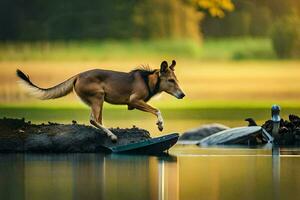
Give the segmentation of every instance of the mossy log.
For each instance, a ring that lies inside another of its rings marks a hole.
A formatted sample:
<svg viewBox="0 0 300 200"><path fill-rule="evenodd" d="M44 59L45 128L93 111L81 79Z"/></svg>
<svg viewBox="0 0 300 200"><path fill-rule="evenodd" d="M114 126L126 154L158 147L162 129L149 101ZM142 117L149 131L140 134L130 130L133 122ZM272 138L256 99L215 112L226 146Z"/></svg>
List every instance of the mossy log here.
<svg viewBox="0 0 300 200"><path fill-rule="evenodd" d="M47 153L51 152L56 153L73 153L78 152L82 153L95 152L104 152L108 150L108 148L119 145L137 142L151 138L149 132L143 129L135 128L137 127L123 129L117 128L110 129L118 138L117 142L113 143L106 135L103 131L90 126L77 124L74 120L72 124L64 124L52 123L35 125L25 121L25 119L12 119L4 118L0 120L0 152L34 152L39 153L43 152Z"/></svg>

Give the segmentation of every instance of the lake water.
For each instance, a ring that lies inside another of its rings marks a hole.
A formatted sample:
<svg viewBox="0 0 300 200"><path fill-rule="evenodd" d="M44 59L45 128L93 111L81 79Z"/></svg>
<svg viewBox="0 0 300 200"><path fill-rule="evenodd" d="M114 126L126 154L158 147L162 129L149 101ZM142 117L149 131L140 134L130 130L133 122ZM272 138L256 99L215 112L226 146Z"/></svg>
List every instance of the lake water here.
<svg viewBox="0 0 300 200"><path fill-rule="evenodd" d="M281 148L281 156L272 156L272 150L268 148L251 149L238 147L234 148L201 148L194 146L183 146L177 145L170 151L170 155L161 157L107 154L109 155L99 154L0 154L0 199L26 199L30 200L51 199L102 199L143 200L152 199L183 200L204 199L208 200L223 199L233 200L238 199L297 199L300 195L300 148Z"/></svg>
<svg viewBox="0 0 300 200"><path fill-rule="evenodd" d="M0 154L0 200L13 199L40 200L92 199L153 200L159 199L172 200L190 200L199 199L212 200L223 199L227 200L294 199L298 199L300 195L300 148L282 148L279 156L272 156L271 148L200 148L196 146L185 146L177 145L170 150L170 155L165 157L120 155L112 154L107 155L101 154ZM218 122L233 127L246 125L244 118L253 117L261 123L271 117L269 109L227 109L162 110L165 120L165 129L163 133L180 132L208 123ZM23 117L36 123L49 121L62 122L69 122L74 119L82 123L88 123L89 110L55 109L0 108L0 117ZM104 110L104 120L108 127L130 127L134 125L149 130L152 136L160 135L155 126L156 119L149 114L136 111L129 112L125 110ZM281 114L286 119L288 113L300 113L300 109L285 110Z"/></svg>

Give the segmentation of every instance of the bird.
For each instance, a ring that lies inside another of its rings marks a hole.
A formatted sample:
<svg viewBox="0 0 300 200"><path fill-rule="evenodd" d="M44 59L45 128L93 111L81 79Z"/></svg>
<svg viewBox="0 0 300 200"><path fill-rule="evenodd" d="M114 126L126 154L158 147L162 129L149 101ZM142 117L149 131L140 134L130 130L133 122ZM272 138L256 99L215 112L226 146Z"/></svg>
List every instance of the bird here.
<svg viewBox="0 0 300 200"><path fill-rule="evenodd" d="M254 119L252 118L247 118L244 120L248 122L248 126L258 126Z"/></svg>
<svg viewBox="0 0 300 200"><path fill-rule="evenodd" d="M289 117L290 122L297 127L299 127L300 125L300 118L297 116L293 114L290 114Z"/></svg>
<svg viewBox="0 0 300 200"><path fill-rule="evenodd" d="M281 119L280 114L280 110L281 110L279 106L275 104L275 105L272 106L271 111L271 116L272 116L271 118L273 126L272 131L272 136L275 138L277 138L279 133L280 123Z"/></svg>
<svg viewBox="0 0 300 200"><path fill-rule="evenodd" d="M282 120L281 119L279 113L280 115L280 107L277 105L273 105L271 109L271 119L265 122L262 126L266 133L262 133L265 135L264 137L262 135L260 136L262 141L268 142L271 138L271 140L273 140L272 137L277 139L274 140L278 140L279 138L279 132L282 132L283 130L283 129L280 131L280 125ZM244 120L248 122L248 126L258 126L254 119L252 118L247 118ZM267 141L265 140L269 140Z"/></svg>

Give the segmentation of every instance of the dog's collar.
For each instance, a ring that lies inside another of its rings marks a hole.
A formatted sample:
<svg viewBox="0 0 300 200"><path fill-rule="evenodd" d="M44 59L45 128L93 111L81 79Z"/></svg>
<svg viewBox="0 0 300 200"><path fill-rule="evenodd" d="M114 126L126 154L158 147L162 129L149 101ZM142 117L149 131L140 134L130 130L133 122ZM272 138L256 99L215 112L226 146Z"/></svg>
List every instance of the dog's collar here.
<svg viewBox="0 0 300 200"><path fill-rule="evenodd" d="M157 81L152 91L149 85L149 80L148 76L146 81L145 79L145 83L147 87L148 93L148 95L145 100L146 101L150 100L151 98L159 92L160 84L161 80L159 74L157 77Z"/></svg>

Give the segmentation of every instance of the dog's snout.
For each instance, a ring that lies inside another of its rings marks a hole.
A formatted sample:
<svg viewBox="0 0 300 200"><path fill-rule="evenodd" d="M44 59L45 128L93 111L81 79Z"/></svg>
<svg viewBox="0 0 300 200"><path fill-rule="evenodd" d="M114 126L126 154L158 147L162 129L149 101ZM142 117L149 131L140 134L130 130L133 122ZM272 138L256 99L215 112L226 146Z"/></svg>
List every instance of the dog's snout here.
<svg viewBox="0 0 300 200"><path fill-rule="evenodd" d="M179 96L179 99L183 99L185 96L184 92L183 94L182 92Z"/></svg>

